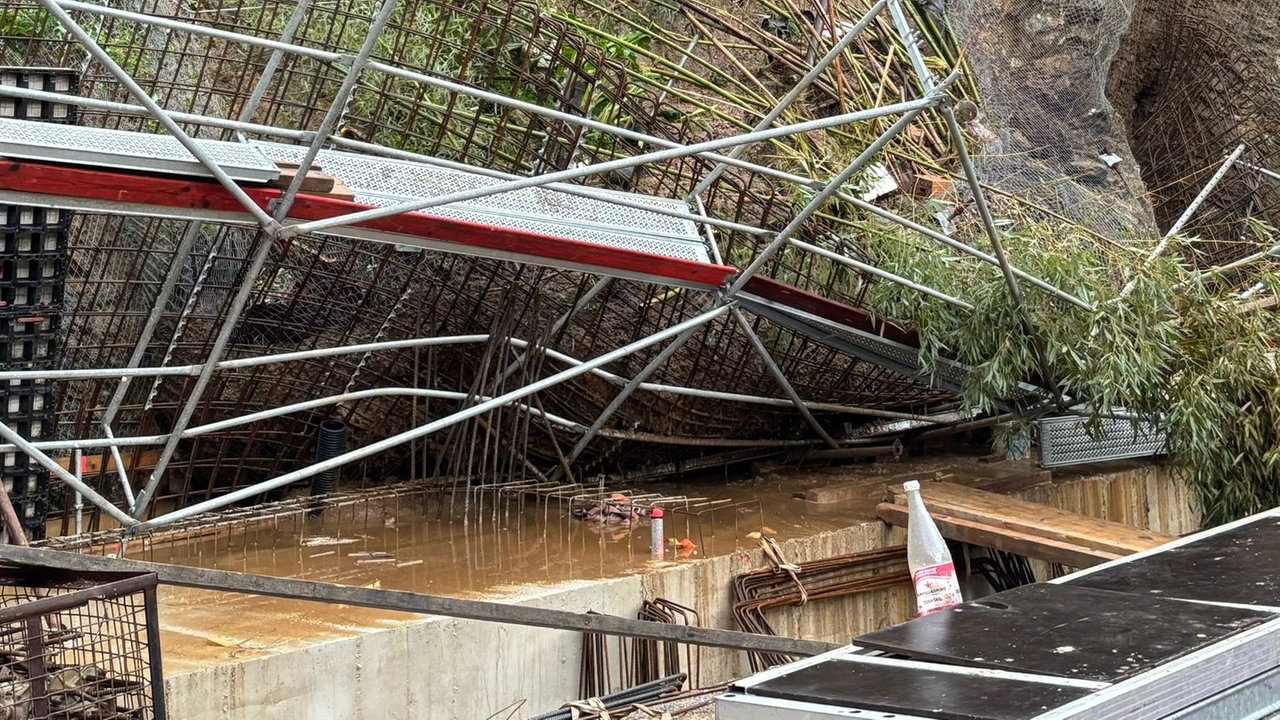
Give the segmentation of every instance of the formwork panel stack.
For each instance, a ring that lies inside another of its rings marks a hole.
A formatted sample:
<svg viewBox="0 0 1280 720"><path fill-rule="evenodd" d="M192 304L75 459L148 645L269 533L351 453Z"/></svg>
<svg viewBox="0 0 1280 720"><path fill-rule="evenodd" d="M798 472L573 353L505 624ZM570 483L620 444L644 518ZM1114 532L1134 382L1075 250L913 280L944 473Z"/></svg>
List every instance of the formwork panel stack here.
<svg viewBox="0 0 1280 720"><path fill-rule="evenodd" d="M45 370L53 368L60 340L70 220L69 211L35 206L0 205L0 370ZM61 485L51 484L49 472L23 452L4 452L0 476L29 539L43 539L52 504L61 496ZM43 379L0 381L4 396L0 406L0 420L30 441L52 440L56 435L55 406L51 383ZM79 77L75 71L53 68L0 67L0 85L68 95L78 91ZM74 125L78 116L75 105L7 96L0 98L0 118Z"/></svg>

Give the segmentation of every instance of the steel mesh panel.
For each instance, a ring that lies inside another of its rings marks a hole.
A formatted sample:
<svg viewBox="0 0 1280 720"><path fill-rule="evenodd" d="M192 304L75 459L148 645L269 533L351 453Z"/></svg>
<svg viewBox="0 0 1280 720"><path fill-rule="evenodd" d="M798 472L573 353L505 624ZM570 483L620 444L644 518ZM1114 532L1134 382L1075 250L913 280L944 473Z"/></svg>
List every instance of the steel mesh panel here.
<svg viewBox="0 0 1280 720"><path fill-rule="evenodd" d="M1097 432L1092 432L1088 426L1088 419L1074 416L1065 416L1041 419L1038 424L1040 437L1040 464L1045 467L1055 467L1128 458L1149 457L1164 453L1166 433L1154 423L1141 422L1135 426L1132 421L1112 418L1103 418Z"/></svg>

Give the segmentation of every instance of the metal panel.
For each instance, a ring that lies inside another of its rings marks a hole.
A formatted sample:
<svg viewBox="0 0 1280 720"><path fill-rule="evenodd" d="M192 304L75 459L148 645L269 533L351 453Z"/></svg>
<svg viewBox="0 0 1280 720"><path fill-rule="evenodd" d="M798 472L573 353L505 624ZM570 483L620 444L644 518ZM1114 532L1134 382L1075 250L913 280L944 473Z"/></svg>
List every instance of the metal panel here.
<svg viewBox="0 0 1280 720"><path fill-rule="evenodd" d="M1039 420L1041 467L1055 467L1128 458L1148 457L1164 453L1166 437L1165 432L1153 423L1139 421L1136 427L1131 420L1102 418L1098 434L1091 434L1087 427L1088 419L1076 416L1061 416Z"/></svg>
<svg viewBox="0 0 1280 720"><path fill-rule="evenodd" d="M893 370L938 388L959 393L962 389L962 383L967 370L964 366L945 360L939 362L941 372L933 376L921 369L918 359L918 350L748 293L740 293L738 297L744 307L754 313L827 345L871 363Z"/></svg>
<svg viewBox="0 0 1280 720"><path fill-rule="evenodd" d="M709 262L704 239L693 221L539 187L533 187L417 211L422 214L501 227L528 233L545 235L699 262ZM356 193L357 203L382 207L470 190L501 186L504 180L418 163L326 150L316 158L322 172L339 178ZM608 193L624 200L659 208L689 212L683 201L626 193ZM270 143L253 144L276 161L297 162L305 151L302 147Z"/></svg>
<svg viewBox="0 0 1280 720"><path fill-rule="evenodd" d="M1217 720L1223 718L1235 718L1241 720L1262 720L1280 715L1280 668L1263 674L1213 697L1176 713L1167 720Z"/></svg>
<svg viewBox="0 0 1280 720"><path fill-rule="evenodd" d="M1280 618L1166 664L1156 669L1044 714L1039 720L1116 720L1139 717L1161 718L1224 692L1254 677L1280 666Z"/></svg>
<svg viewBox="0 0 1280 720"><path fill-rule="evenodd" d="M211 173L174 138L170 136L108 129L49 124L0 118L0 156L128 170L211 177ZM198 144L232 178L239 181L264 182L280 177L278 168L260 149L245 144L197 139Z"/></svg>

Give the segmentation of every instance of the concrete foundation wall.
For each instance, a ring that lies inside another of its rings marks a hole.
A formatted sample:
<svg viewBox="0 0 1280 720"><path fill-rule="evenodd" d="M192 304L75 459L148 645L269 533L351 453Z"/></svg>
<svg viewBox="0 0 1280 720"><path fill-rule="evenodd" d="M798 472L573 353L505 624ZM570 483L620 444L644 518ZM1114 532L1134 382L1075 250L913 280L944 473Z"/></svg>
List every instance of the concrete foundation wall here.
<svg viewBox="0 0 1280 720"><path fill-rule="evenodd" d="M171 717L187 720L266 720L304 718L362 719L480 720L525 701L514 717L526 717L553 709L578 696L582 639L578 633L429 617L407 625L318 644L308 648L173 676L166 682ZM759 550L677 564L664 563L632 576L522 590L503 596L504 601L560 609L634 616L645 598L664 597L699 611L703 625L733 629L731 576L764 565ZM1189 494L1172 484L1158 466L1127 466L1022 493L1028 499L1098 517L1124 522L1175 535L1195 530L1198 522L1189 504ZM847 643L853 636L907 620L912 609L907 587L775 612L770 618L779 634ZM903 542L903 533L873 522L781 544L787 559L798 563ZM699 680L705 685L747 675L750 670L744 653L704 648L700 655Z"/></svg>

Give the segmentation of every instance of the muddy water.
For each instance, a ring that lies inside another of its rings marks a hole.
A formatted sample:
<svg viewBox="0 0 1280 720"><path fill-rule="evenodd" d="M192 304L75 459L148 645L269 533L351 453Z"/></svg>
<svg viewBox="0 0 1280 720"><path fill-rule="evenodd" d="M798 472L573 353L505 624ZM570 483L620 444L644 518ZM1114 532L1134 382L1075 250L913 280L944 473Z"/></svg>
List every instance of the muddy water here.
<svg viewBox="0 0 1280 720"><path fill-rule="evenodd" d="M499 498L490 493L453 497L422 492L331 508L318 518L295 512L210 530L172 535L129 548L128 556L160 562L460 597L494 596L518 587L616 576L645 570L656 562L678 562L733 553L757 544L748 534L766 529L780 540L809 536L871 519L888 477L931 470L957 462L954 457L895 463L798 470L784 467L767 468L750 478L713 478L681 483L649 483L642 488L648 493L733 501L710 508L704 502L691 509L669 508L665 520L669 551L659 560L650 555L651 529L646 519L635 523L589 523L572 517L569 501ZM166 669L174 672L301 647L311 643L411 621L413 615L166 587L161 597ZM855 497L824 509L797 497L814 488L857 483Z"/></svg>

